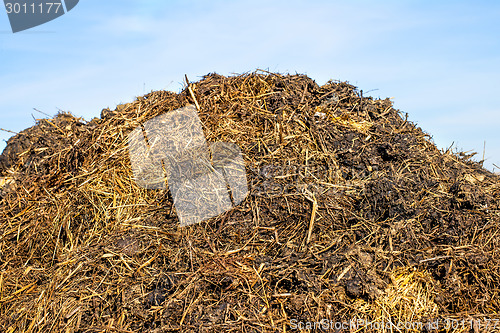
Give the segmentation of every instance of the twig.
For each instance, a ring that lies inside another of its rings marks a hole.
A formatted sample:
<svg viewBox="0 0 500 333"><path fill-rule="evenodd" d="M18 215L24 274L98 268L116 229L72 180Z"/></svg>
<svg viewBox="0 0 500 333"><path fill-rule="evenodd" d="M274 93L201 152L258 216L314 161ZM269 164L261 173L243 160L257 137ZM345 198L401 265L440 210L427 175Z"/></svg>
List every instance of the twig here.
<svg viewBox="0 0 500 333"><path fill-rule="evenodd" d="M197 100L191 87L191 83L190 85L187 75L185 73L185 77L189 92L194 101L198 111L200 111L201 110Z"/></svg>
<svg viewBox="0 0 500 333"><path fill-rule="evenodd" d="M53 117L48 114L35 108L32 109L47 116L51 118Z"/></svg>
<svg viewBox="0 0 500 333"><path fill-rule="evenodd" d="M311 217L309 225L306 243L307 245L310 241L311 237L315 219L315 217L317 209L317 201L313 193L311 198L306 196L307 199L311 201L313 205L312 208Z"/></svg>
<svg viewBox="0 0 500 333"><path fill-rule="evenodd" d="M483 164L485 160L485 148L486 142L484 139L483 150L483 151L481 163Z"/></svg>
<svg viewBox="0 0 500 333"><path fill-rule="evenodd" d="M19 134L19 133L9 130L8 130L1 128L0 129L2 131L3 131L15 134Z"/></svg>
<svg viewBox="0 0 500 333"><path fill-rule="evenodd" d="M200 295L193 301L191 302L183 313L181 320L179 324L181 326L182 326L186 316L193 305L201 299L204 294L204 291L202 291Z"/></svg>
<svg viewBox="0 0 500 333"><path fill-rule="evenodd" d="M431 258L428 259L420 260L419 263L423 263L425 262L438 260L450 258L452 256L439 256Z"/></svg>

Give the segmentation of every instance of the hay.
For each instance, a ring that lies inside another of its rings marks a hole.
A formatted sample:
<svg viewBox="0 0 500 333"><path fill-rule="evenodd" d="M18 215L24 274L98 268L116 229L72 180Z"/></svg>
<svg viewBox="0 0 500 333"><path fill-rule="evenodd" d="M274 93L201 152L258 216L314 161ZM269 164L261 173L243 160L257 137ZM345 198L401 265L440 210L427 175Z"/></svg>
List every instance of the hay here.
<svg viewBox="0 0 500 333"><path fill-rule="evenodd" d="M391 101L363 97L352 84L332 81L320 87L307 76L275 74L261 71L233 77L211 74L177 94L164 91L152 92L114 110L104 109L100 118L86 122L67 113L38 121L36 125L12 137L0 159L1 186L0 193L0 330L6 332L110 332L223 331L244 332L290 331L290 320L339 322L358 318L396 322L453 318L482 320L498 318L500 274L498 238L500 180L467 155L438 150L428 135L393 108ZM236 143L244 154L249 194L243 202L226 213L194 225L180 228L169 190L141 189L133 179L127 144L127 134L151 118L189 104L197 105L207 141Z"/></svg>

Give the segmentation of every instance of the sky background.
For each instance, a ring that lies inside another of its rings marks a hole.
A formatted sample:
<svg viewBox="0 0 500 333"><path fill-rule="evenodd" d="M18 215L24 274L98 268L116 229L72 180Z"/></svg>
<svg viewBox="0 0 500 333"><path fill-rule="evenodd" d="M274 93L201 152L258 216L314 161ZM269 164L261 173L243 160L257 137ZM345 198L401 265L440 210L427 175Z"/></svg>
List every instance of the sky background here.
<svg viewBox="0 0 500 333"><path fill-rule="evenodd" d="M494 1L329 1L248 1L82 0L75 8L63 16L33 29L12 34L6 11L0 10L0 128L17 132L34 124L34 118L44 118L33 107L53 116L60 110L69 111L88 120L99 115L102 109L126 102L151 91L164 89L180 92L185 73L192 82L211 72L227 75L252 71L259 68L277 72L307 74L319 84L324 84L330 79L348 81L375 98L392 97L396 108L409 114L409 118L430 134L440 149L452 146L462 151L477 150L477 159L481 160L485 141L485 167L498 172L500 165L500 27L500 1ZM11 134L0 130L0 152Z"/></svg>

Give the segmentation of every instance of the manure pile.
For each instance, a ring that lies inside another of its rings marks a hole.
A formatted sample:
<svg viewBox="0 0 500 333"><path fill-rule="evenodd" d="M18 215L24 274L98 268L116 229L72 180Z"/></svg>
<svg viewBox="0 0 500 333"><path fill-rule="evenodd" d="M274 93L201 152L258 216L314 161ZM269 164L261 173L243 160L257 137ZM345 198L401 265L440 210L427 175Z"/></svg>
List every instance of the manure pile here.
<svg viewBox="0 0 500 333"><path fill-rule="evenodd" d="M352 84L331 81L321 87L304 75L281 75L262 71L233 77L211 74L177 94L165 91L152 92L114 110L104 109L99 117L88 122L64 112L51 119L39 119L36 124L11 138L0 159L0 332L288 332L305 323L327 319L333 323L364 320L373 324L352 329L377 330L373 322L412 323L439 320L440 330L447 321L459 320L453 331L481 332L490 318L492 327L500 309L500 289L499 178L466 155L438 150L428 135L392 106L391 101L364 97ZM134 181L127 144L128 133L151 118L191 104L199 106L199 115L207 141L235 143L242 151L249 193L242 202L222 215L181 228L169 189L143 189ZM418 325L413 331L432 330ZM398 331L394 328L381 328L376 331Z"/></svg>

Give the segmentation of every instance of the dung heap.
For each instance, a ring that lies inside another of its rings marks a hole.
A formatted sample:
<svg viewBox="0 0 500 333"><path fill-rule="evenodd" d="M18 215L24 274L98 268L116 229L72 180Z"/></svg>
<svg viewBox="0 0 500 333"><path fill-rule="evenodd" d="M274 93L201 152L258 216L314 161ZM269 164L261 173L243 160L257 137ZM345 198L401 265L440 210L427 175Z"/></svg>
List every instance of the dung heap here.
<svg viewBox="0 0 500 333"><path fill-rule="evenodd" d="M331 81L321 87L304 75L282 75L262 71L233 77L210 74L178 94L157 90L113 110L103 109L101 116L88 122L65 113L43 120L11 138L0 159L0 330L4 332L256 332L289 331L323 319L332 324L356 320L352 330L364 328L369 331L396 331L394 327L379 327L376 323L416 323L415 331L429 330L425 323L439 321L440 329L453 322L455 331L466 332L499 317L500 297L499 178L466 155L438 150L428 135L393 107L391 101L365 97L349 83ZM169 190L141 189L134 180L127 145L127 135L149 119L190 104L197 104L207 142L228 142L238 145L244 157L249 194L242 203L219 216L181 228Z"/></svg>

